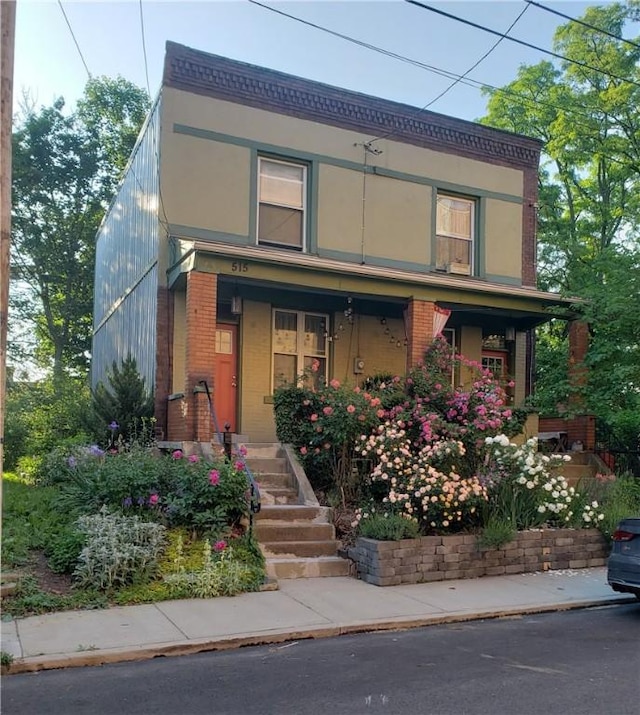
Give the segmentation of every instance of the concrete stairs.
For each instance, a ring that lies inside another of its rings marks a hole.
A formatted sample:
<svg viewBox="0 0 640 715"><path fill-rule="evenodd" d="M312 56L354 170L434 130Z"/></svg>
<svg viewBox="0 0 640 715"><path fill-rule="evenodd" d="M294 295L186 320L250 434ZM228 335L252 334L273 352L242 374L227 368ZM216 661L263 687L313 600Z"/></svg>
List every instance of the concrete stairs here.
<svg viewBox="0 0 640 715"><path fill-rule="evenodd" d="M611 471L595 454L588 452L570 452L571 461L562 463L557 470L567 479L569 486L577 487L580 483L584 484L594 479L596 474L601 473L607 474Z"/></svg>
<svg viewBox="0 0 640 715"><path fill-rule="evenodd" d="M291 454L287 455L286 449L279 444L246 443L247 452L246 460L260 489L262 507L256 518L254 529L266 559L268 577L279 579L349 575L349 562L337 556L339 543L335 538L335 530L330 521L330 509L320 506L303 472Z"/></svg>

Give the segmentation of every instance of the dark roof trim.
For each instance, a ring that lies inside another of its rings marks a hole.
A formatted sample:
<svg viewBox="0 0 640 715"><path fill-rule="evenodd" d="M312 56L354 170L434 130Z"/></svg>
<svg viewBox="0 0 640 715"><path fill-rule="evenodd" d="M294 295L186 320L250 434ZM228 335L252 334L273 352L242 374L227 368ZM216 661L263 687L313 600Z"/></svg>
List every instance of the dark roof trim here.
<svg viewBox="0 0 640 715"><path fill-rule="evenodd" d="M374 138L393 130L393 140L509 166L537 168L542 143L537 140L403 104L339 88L265 68L192 49L173 42L167 42L163 82L166 86L367 134Z"/></svg>

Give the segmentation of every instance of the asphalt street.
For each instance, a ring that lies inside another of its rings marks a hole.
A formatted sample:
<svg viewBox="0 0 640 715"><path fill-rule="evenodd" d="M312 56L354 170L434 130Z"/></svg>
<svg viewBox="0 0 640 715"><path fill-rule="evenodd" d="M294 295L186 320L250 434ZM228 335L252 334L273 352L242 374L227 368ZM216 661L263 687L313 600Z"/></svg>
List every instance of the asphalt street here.
<svg viewBox="0 0 640 715"><path fill-rule="evenodd" d="M437 626L407 631L377 633L259 647L106 666L41 672L4 677L2 685L2 715L230 715L275 714L317 715L329 713L460 715L638 715L640 711L640 604L624 604L574 611Z"/></svg>

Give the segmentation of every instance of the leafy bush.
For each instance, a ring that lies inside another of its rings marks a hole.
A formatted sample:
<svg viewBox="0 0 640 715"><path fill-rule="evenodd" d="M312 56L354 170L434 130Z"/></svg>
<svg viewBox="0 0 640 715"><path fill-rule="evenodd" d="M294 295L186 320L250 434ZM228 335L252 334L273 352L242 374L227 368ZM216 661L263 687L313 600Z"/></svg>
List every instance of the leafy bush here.
<svg viewBox="0 0 640 715"><path fill-rule="evenodd" d="M40 381L24 383L9 381L7 385L5 430L5 468L9 471L17 468L20 458L44 456L58 445L68 440L74 440L76 444L90 441L88 435L91 429L86 417L90 412L90 396L87 384L82 380L65 377L55 381L48 379ZM29 466L24 462L23 467Z"/></svg>
<svg viewBox="0 0 640 715"><path fill-rule="evenodd" d="M59 452L49 463L49 480L56 478L60 483L59 504L70 513L94 513L104 506L128 515L136 515L146 520L158 521L170 527L182 526L204 533L215 535L230 527L238 526L248 513L246 490L247 486L245 466L241 455L231 461L212 462L193 456L187 457L181 452L160 456L148 449L136 446L127 451L114 454L105 453L94 446L75 452L66 458Z"/></svg>
<svg viewBox="0 0 640 715"><path fill-rule="evenodd" d="M153 397L147 390L144 379L138 372L136 360L129 354L126 359L122 360L120 368L114 360L111 370L107 375L108 386L101 382L97 386L92 395L92 404L94 413L104 425L111 425L112 439L117 432L127 444L146 433L145 426L145 420L149 420L153 417L154 405Z"/></svg>
<svg viewBox="0 0 640 715"><path fill-rule="evenodd" d="M360 519L358 526L359 535L366 538L395 541L406 539L416 538L419 534L419 529L417 523L398 514L380 515L373 514L365 518Z"/></svg>
<svg viewBox="0 0 640 715"><path fill-rule="evenodd" d="M111 514L104 509L98 514L80 517L78 521L78 529L85 534L86 542L79 556L74 575L80 586L105 591L131 583L149 581L157 572L159 558L163 550L165 528L161 525L142 521L138 518Z"/></svg>
<svg viewBox="0 0 640 715"><path fill-rule="evenodd" d="M73 573L77 565L81 553L86 543L86 537L84 533L74 526L70 525L60 531L51 541L46 551L48 564L52 571L59 573Z"/></svg>
<svg viewBox="0 0 640 715"><path fill-rule="evenodd" d="M499 517L491 516L485 523L478 541L479 548L492 549L499 549L514 539L516 535L516 530L511 522L503 519Z"/></svg>
<svg viewBox="0 0 640 715"><path fill-rule="evenodd" d="M24 565L28 562L32 550L46 550L57 534L64 530L73 518L67 513L58 509L56 503L57 493L55 489L38 487L28 483L16 475L4 473L2 484L3 493L2 550L2 568Z"/></svg>

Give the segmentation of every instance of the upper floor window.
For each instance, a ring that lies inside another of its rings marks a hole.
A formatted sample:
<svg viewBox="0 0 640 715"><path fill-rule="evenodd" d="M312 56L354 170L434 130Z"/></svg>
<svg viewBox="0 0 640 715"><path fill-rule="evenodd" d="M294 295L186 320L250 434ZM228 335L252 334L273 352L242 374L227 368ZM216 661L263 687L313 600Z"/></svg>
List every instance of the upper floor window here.
<svg viewBox="0 0 640 715"><path fill-rule="evenodd" d="M305 244L307 167L305 165L264 158L259 158L258 179L258 243L278 246L303 251Z"/></svg>
<svg viewBox="0 0 640 715"><path fill-rule="evenodd" d="M437 199L436 236L436 269L462 275L472 275L475 234L475 204L473 200L438 193Z"/></svg>

